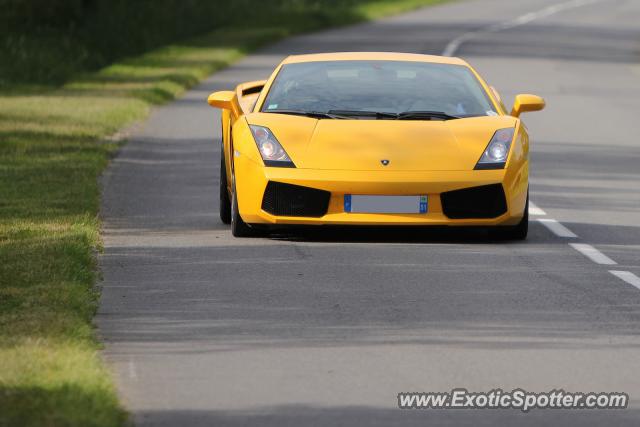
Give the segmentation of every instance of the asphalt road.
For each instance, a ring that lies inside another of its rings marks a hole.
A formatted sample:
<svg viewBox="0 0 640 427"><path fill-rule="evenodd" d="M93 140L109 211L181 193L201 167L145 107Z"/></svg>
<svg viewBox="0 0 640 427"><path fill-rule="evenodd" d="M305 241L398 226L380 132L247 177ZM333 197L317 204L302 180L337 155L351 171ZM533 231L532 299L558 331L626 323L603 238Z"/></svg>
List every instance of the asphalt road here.
<svg viewBox="0 0 640 427"><path fill-rule="evenodd" d="M640 426L640 290L631 283L640 273L640 2L632 0L554 1L471 0L422 10L382 21L293 38L264 49L217 74L175 102L154 111L105 173L103 204L105 251L100 260L104 278L98 325L123 398L138 425L183 426L529 425ZM210 91L232 88L237 82L266 78L276 64L289 53L369 50L441 53L454 40L460 41L456 54L472 62L509 103L516 93L531 92L547 98L547 110L525 117L533 137L531 198L546 215L531 216L530 239L521 243L495 243L476 233L406 230L309 232L256 239L234 239L218 218L219 114L204 103ZM445 391L459 387L475 391L521 388L528 390L623 391L631 394L631 408L624 410L535 410L525 414L514 410L398 410L398 391ZM544 224L556 229L555 219L577 237L560 237ZM609 270L628 272L625 282Z"/></svg>

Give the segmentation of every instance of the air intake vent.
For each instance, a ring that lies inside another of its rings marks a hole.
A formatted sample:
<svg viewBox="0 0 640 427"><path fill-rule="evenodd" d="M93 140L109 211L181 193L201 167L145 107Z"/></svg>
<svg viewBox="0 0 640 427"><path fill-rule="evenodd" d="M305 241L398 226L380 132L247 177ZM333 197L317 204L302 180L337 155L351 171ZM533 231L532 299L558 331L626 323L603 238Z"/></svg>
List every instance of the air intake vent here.
<svg viewBox="0 0 640 427"><path fill-rule="evenodd" d="M278 216L315 217L320 217L325 215L327 211L331 193L327 191L289 184L274 182L268 182L262 201L262 209L270 214Z"/></svg>
<svg viewBox="0 0 640 427"><path fill-rule="evenodd" d="M503 188L501 184L493 184L489 185L474 187L442 193L441 200L444 214L449 218L454 219L471 219L494 218L504 214L507 210L506 200Z"/></svg>

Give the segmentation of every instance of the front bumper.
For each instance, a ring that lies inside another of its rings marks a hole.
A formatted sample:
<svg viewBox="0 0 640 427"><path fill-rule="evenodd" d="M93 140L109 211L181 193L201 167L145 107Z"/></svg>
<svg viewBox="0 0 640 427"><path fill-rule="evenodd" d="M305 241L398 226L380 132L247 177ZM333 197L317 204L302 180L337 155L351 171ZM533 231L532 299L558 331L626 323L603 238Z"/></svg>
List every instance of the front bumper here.
<svg viewBox="0 0 640 427"><path fill-rule="evenodd" d="M523 218L528 182L528 166L525 161L518 169L458 171L363 171L328 170L266 167L241 155L234 159L236 186L239 211L244 221L250 224L367 225L422 225L445 226L478 226L515 225ZM331 193L326 214L313 217L289 216L275 216L262 209L265 190L269 181L290 184L327 191ZM447 217L444 213L440 195L444 192L491 184L501 184L504 190L507 208L505 213L493 218L474 218L456 219ZM344 194L387 195L428 195L428 212L423 214L345 213L344 208Z"/></svg>

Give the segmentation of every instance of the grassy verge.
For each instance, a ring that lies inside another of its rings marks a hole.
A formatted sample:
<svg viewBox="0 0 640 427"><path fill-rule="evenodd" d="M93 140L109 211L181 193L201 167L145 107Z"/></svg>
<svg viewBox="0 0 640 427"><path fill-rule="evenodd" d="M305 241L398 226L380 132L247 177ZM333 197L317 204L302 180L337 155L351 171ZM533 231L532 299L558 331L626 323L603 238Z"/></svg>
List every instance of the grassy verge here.
<svg viewBox="0 0 640 427"><path fill-rule="evenodd" d="M119 403L108 371L102 363L92 322L99 296L94 284L98 278L94 253L100 249L98 210L99 204L98 177L117 148L118 143L98 142L134 121L144 118L151 106L170 100L214 71L229 64L257 46L299 31L378 17L440 0L379 0L360 2L348 16L342 15L324 21L297 19L289 25L248 29L220 29L201 37L155 50L144 55L119 62L103 69L77 78L60 87L9 86L0 93L0 426L117 426L126 423L126 414Z"/></svg>

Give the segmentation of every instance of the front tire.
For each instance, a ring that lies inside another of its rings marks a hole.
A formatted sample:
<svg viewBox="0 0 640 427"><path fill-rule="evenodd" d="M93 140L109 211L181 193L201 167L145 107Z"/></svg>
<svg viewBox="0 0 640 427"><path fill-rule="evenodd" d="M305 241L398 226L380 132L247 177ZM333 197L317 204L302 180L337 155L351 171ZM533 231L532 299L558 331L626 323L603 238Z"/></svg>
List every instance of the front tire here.
<svg viewBox="0 0 640 427"><path fill-rule="evenodd" d="M529 212L529 194L527 191L527 195L523 218L521 220L516 226L504 227L497 227L490 230L490 237L500 240L525 240L528 234Z"/></svg>
<svg viewBox="0 0 640 427"><path fill-rule="evenodd" d="M225 224L231 224L231 201L229 197L227 181L226 166L224 152L224 146L221 150L220 175L219 198L219 212L221 221Z"/></svg>
<svg viewBox="0 0 640 427"><path fill-rule="evenodd" d="M231 216L231 227L232 235L239 238L246 237L253 237L258 235L257 231L244 222L239 213L237 197L237 193L235 183L235 179L232 179L232 185Z"/></svg>

